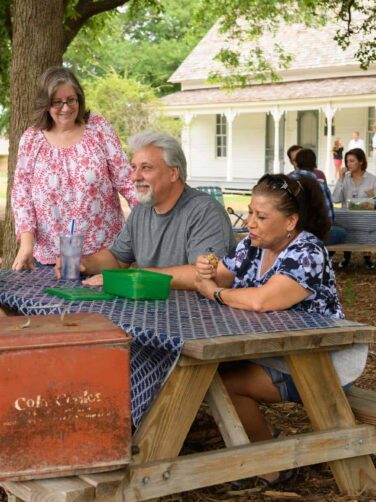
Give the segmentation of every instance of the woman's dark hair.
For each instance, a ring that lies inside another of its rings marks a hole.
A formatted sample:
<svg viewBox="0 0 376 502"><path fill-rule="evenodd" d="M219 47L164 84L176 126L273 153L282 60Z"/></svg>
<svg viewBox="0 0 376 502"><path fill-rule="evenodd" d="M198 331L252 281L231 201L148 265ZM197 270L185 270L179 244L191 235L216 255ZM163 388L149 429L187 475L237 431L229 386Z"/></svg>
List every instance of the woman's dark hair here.
<svg viewBox="0 0 376 502"><path fill-rule="evenodd" d="M296 227L298 232L305 230L312 233L323 241L329 231L331 226L323 193L318 181L307 176L302 177L297 180L289 177L283 174L267 174L260 179L253 189L252 195L261 195L271 197L274 199L275 208L287 217L297 213L299 217Z"/></svg>
<svg viewBox="0 0 376 502"><path fill-rule="evenodd" d="M313 150L305 148L302 148L297 154L295 158L295 161L299 169L307 170L312 172L317 166L316 161L316 156Z"/></svg>
<svg viewBox="0 0 376 502"><path fill-rule="evenodd" d="M38 129L47 131L52 129L54 122L49 112L54 94L60 85L67 84L72 86L77 96L79 108L78 114L76 119L76 123L81 124L87 122L90 114L89 110L86 110L85 103L85 97L83 89L75 76L71 71L63 67L55 66L47 69L39 78L37 92L36 101L33 119L33 126Z"/></svg>
<svg viewBox="0 0 376 502"><path fill-rule="evenodd" d="M366 171L367 167L367 159L365 153L362 149L358 148L356 148L349 150L345 155L345 166L348 167L347 164L347 159L349 155L356 157L356 158L361 164L361 169L362 171Z"/></svg>

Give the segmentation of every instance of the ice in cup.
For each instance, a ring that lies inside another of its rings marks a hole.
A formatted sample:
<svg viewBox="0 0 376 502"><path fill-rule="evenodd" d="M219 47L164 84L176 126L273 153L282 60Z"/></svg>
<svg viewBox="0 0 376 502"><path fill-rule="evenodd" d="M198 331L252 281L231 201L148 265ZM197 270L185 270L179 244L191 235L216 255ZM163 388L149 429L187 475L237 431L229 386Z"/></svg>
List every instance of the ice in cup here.
<svg viewBox="0 0 376 502"><path fill-rule="evenodd" d="M61 275L62 279L80 279L80 264L82 251L83 239L83 234L68 234L66 235L60 235L60 246L61 268Z"/></svg>

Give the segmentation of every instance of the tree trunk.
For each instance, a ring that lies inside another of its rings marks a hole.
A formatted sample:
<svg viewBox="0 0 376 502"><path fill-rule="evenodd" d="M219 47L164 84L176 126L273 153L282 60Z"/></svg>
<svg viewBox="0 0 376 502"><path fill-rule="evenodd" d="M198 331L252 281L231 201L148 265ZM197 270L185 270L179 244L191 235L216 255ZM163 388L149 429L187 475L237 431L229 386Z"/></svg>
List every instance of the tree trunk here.
<svg viewBox="0 0 376 502"><path fill-rule="evenodd" d="M19 139L25 129L29 126L34 106L37 80L44 70L52 65L61 65L63 56L64 30L63 20L64 14L64 0L13 0L13 22L12 61L10 81L10 101L11 105L10 114L9 142L8 178L7 201L4 228L3 267L10 268L13 262L17 249L14 233L14 222L11 209L10 198L16 162Z"/></svg>

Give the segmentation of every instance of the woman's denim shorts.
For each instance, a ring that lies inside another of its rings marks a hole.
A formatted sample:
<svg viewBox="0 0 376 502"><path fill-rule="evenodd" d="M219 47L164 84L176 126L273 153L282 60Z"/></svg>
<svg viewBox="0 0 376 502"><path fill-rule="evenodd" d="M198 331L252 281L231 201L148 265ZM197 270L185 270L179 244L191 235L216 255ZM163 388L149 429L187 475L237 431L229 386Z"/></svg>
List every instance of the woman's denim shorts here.
<svg viewBox="0 0 376 502"><path fill-rule="evenodd" d="M264 366L263 367L264 369L270 377L273 383L278 389L280 393L282 401L286 401L301 402L301 398L290 374L283 373L278 370ZM349 390L353 383L350 383L342 387L345 392Z"/></svg>

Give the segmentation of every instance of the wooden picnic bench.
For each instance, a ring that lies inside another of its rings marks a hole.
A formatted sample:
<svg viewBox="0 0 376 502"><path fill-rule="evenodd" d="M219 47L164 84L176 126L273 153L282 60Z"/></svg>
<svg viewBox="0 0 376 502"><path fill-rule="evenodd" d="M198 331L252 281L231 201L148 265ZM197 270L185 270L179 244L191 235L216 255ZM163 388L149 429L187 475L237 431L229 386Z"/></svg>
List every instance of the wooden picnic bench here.
<svg viewBox="0 0 376 502"><path fill-rule="evenodd" d="M330 245L326 246L329 251L342 252L346 251L355 252L372 253L376 253L376 243L374 244L361 244L357 243L353 244L349 243L342 243L344 244L340 244Z"/></svg>
<svg viewBox="0 0 376 502"><path fill-rule="evenodd" d="M376 392L354 387L346 397L339 383L328 353L331 349L348 347L356 343L373 343L376 339L376 327L358 325L282 332L249 334L187 340L178 364L172 372L133 437L133 456L130 465L123 470L98 474L91 474L67 478L1 483L9 495L9 502L86 501L120 501L133 502L153 499L170 494L201 488L267 472L324 462L329 463L340 491L354 495L365 492L376 494L376 470L369 455L376 452ZM218 364L224 361L263 357L283 355L286 359L312 425L314 432L294 435L254 444L250 444L217 371ZM221 433L226 447L218 450L178 456L193 421L205 396ZM353 414L363 423L357 424Z"/></svg>

